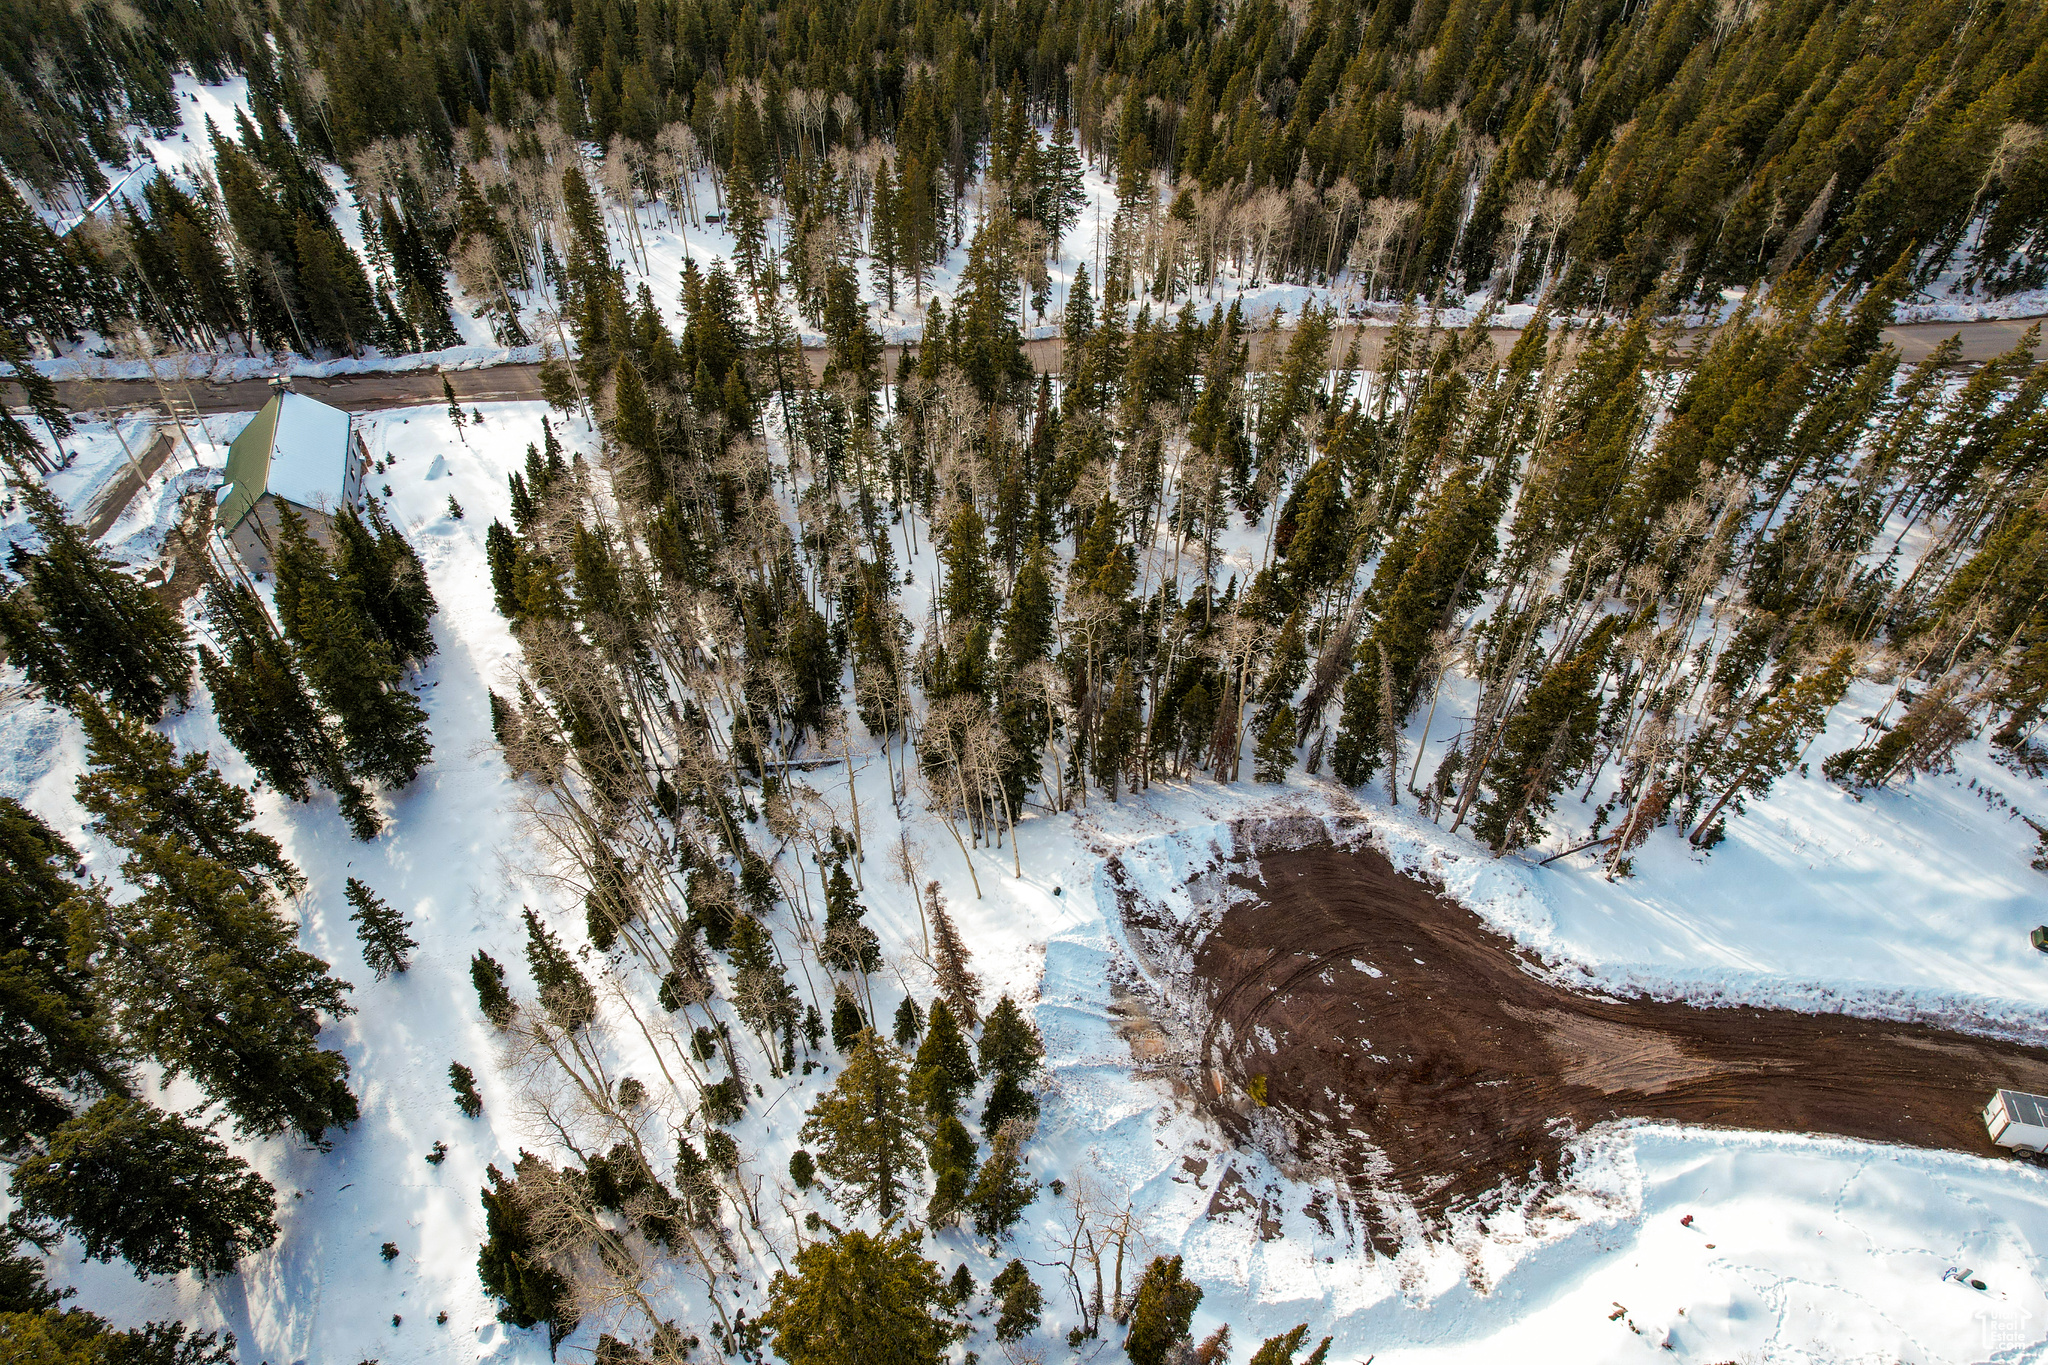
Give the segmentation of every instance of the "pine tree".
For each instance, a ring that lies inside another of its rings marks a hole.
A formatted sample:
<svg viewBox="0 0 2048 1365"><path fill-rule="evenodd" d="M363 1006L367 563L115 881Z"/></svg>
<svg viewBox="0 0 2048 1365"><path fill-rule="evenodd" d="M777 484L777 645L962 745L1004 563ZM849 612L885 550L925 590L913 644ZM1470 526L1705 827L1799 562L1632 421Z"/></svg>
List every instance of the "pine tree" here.
<svg viewBox="0 0 2048 1365"><path fill-rule="evenodd" d="M455 1095L458 1108L466 1118L475 1119L483 1113L483 1100L476 1087L474 1073L465 1065L459 1062L452 1062L448 1073L450 1085Z"/></svg>
<svg viewBox="0 0 2048 1365"><path fill-rule="evenodd" d="M931 920L934 966L940 996L950 1005L955 1016L963 1027L971 1029L977 1021L981 984L967 966L972 955L959 934L946 908L944 898L937 881L927 884L926 894Z"/></svg>
<svg viewBox="0 0 2048 1365"><path fill-rule="evenodd" d="M899 1209L918 1162L918 1138L905 1085L901 1056L870 1029L863 1034L832 1089L812 1104L800 1133L802 1141L817 1151L818 1166L840 1186L836 1198L851 1213L872 1207L885 1219Z"/></svg>
<svg viewBox="0 0 2048 1365"><path fill-rule="evenodd" d="M32 414L42 421L54 440L70 435L73 427L55 388L55 383L33 365L26 343L5 325L0 325L0 360L10 367L6 379L20 388ZM50 469L48 457L41 444L24 422L11 411L0 407L0 461L29 463L46 472ZM7 186L0 195L12 195L12 186Z"/></svg>
<svg viewBox="0 0 2048 1365"><path fill-rule="evenodd" d="M346 879L345 898L354 909L350 917L355 924L365 963L371 968L380 982L393 973L404 974L409 964L409 954L418 945L407 933L411 925L358 878Z"/></svg>
<svg viewBox="0 0 2048 1365"><path fill-rule="evenodd" d="M770 1306L760 1319L778 1357L790 1365L939 1365L959 1331L943 1312L947 1292L936 1267L918 1253L920 1234L914 1227L877 1235L854 1229L804 1247L795 1257L795 1272L779 1271L770 1284Z"/></svg>
<svg viewBox="0 0 2048 1365"><path fill-rule="evenodd" d="M224 658L201 645L198 659L222 732L264 778L293 801L310 800L313 778L332 788L355 837L366 840L378 834L382 824L368 796L346 766L338 733L314 703L289 644L276 632L265 607L249 587L212 572L206 588L205 611L209 626L228 651Z"/></svg>
<svg viewBox="0 0 2048 1365"><path fill-rule="evenodd" d="M1620 621L1610 616L1597 627L1579 648L1547 669L1502 734L1500 749L1486 771L1491 792L1475 816L1474 833L1497 854L1529 845L1542 835L1541 818L1549 812L1555 796L1569 775L1589 759L1599 711L1597 689L1608 648Z"/></svg>
<svg viewBox="0 0 2048 1365"><path fill-rule="evenodd" d="M67 935L70 912L100 892L71 881L71 872L82 865L77 851L33 813L10 798L0 799L0 944L0 1045L0 1151L14 1151L33 1135L47 1133L70 1117L73 1096L126 1089L116 1042L93 995L91 971L85 962L73 960Z"/></svg>
<svg viewBox="0 0 2048 1365"><path fill-rule="evenodd" d="M154 722L173 699L182 707L188 698L193 659L184 625L148 589L122 571L71 522L55 496L17 466L7 479L44 547L35 553L17 548L10 562L22 581L0 598L0 642L45 698L66 702L74 689L82 689L124 710Z"/></svg>
<svg viewBox="0 0 2048 1365"><path fill-rule="evenodd" d="M1133 1296L1125 1349L1132 1365L1165 1365L1176 1347L1188 1341L1190 1324L1204 1294L1200 1286L1184 1278L1180 1256L1170 1258L1156 1257L1147 1265Z"/></svg>
<svg viewBox="0 0 2048 1365"><path fill-rule="evenodd" d="M351 768L359 775L399 788L408 784L432 755L424 708L400 688L400 657L365 609L365 604L338 578L327 556L288 505L279 504L275 594L281 625L297 649L306 674L324 706L337 717ZM351 574L349 583L361 584L363 575ZM338 531L347 518L337 520Z"/></svg>
<svg viewBox="0 0 2048 1365"><path fill-rule="evenodd" d="M1035 535L1027 548L1004 618L1000 662L1004 675L1013 675L1046 656L1053 640L1056 615L1052 571L1052 555Z"/></svg>
<svg viewBox="0 0 2048 1365"><path fill-rule="evenodd" d="M498 1320L518 1328L547 1324L551 1349L573 1331L579 1319L571 1284L540 1254L522 1183L536 1176L538 1185L554 1174L539 1158L523 1152L509 1180L493 1164L487 1171L491 1184L480 1192L486 1215L486 1235L478 1257L479 1278L488 1294L500 1301Z"/></svg>
<svg viewBox="0 0 2048 1365"><path fill-rule="evenodd" d="M835 863L827 879L825 930L819 949L820 958L829 967L836 971L871 973L879 968L881 961L879 943L873 931L862 922L863 909L843 863Z"/></svg>
<svg viewBox="0 0 2048 1365"><path fill-rule="evenodd" d="M957 1220L973 1186L977 1153L973 1138L957 1117L946 1113L935 1122L929 1144L928 1162L934 1178L933 1191L926 1212L927 1225L934 1228L949 1226Z"/></svg>
<svg viewBox="0 0 2048 1365"><path fill-rule="evenodd" d="M1260 733L1255 750L1255 778L1258 782L1271 784L1284 783L1293 763L1296 738L1296 722L1293 706L1284 703L1276 709Z"/></svg>
<svg viewBox="0 0 2048 1365"><path fill-rule="evenodd" d="M893 1037L898 1047L907 1048L918 1041L923 1025L919 1010L913 998L907 996L899 1004L893 1018Z"/></svg>
<svg viewBox="0 0 2048 1365"><path fill-rule="evenodd" d="M1012 1124L1004 1128L995 1138L990 1155L981 1167L966 1201L976 1232L993 1242L1005 1237L1036 1197L1039 1186L1037 1181L1027 1175L1021 1153L1021 1125Z"/></svg>
<svg viewBox="0 0 2048 1365"><path fill-rule="evenodd" d="M107 1096L51 1133L36 1156L15 1166L9 1191L26 1219L55 1221L80 1239L87 1258L106 1262L118 1257L129 1262L139 1277L195 1270L207 1277L231 1274L242 1256L267 1247L276 1240L273 1187L211 1135L129 1097Z"/></svg>
<svg viewBox="0 0 2048 1365"><path fill-rule="evenodd" d="M108 711L87 698L80 703L80 718L86 735L88 770L76 780L78 803L94 816L93 829L114 844L135 852L147 841L174 841L236 873L255 894L292 896L304 888L303 877L274 840L249 828L255 812L247 792L225 780L203 751L178 757L172 741L127 715Z"/></svg>
<svg viewBox="0 0 2048 1365"><path fill-rule="evenodd" d="M127 1041L174 1076L185 1073L236 1117L242 1132L269 1136L291 1128L315 1146L325 1145L324 1130L353 1123L359 1110L347 1086L348 1064L339 1053L317 1049L318 1016L342 1017L348 985L328 975L327 964L296 947L296 929L275 915L262 883L211 858L192 852L177 835L140 834L123 865L123 876L142 893L118 905L101 899L76 924L80 940L100 955L97 981Z"/></svg>
<svg viewBox="0 0 2048 1365"><path fill-rule="evenodd" d="M459 437L466 441L463 435L466 419L453 390L449 379L444 372L441 376L441 382L450 422L456 429Z"/></svg>
<svg viewBox="0 0 2048 1365"><path fill-rule="evenodd" d="M510 529L494 518L486 533L486 557L492 585L494 604L501 616L513 621L519 614L519 610L515 576L518 552L515 538ZM523 484L515 486L515 517L518 504L518 495L523 489Z"/></svg>
<svg viewBox="0 0 2048 1365"><path fill-rule="evenodd" d="M1043 1042L1036 1028L1028 1021L1007 992L988 1013L978 1045L978 1056L982 1073L990 1075L1007 1075L1022 1080L1031 1076L1042 1063L1044 1052Z"/></svg>
<svg viewBox="0 0 2048 1365"><path fill-rule="evenodd" d="M850 1053L856 1045L860 1035L867 1027L852 993L842 989L835 994L830 1027L834 1047L843 1054Z"/></svg>
<svg viewBox="0 0 2048 1365"><path fill-rule="evenodd" d="M1067 231L1078 221L1081 207L1086 201L1082 161L1066 116L1062 115L1055 120L1051 141L1046 149L1045 166L1046 202L1039 214L1039 220L1047 226L1055 251Z"/></svg>
<svg viewBox="0 0 2048 1365"><path fill-rule="evenodd" d="M470 976L478 997L480 1009L486 1018L497 1027L502 1028L508 1025L516 1012L516 1005L506 984L506 975L504 967L488 954L480 950L473 957L470 967Z"/></svg>
<svg viewBox="0 0 2048 1365"><path fill-rule="evenodd" d="M1013 1259L991 1282L990 1293L1000 1307L993 1334L1000 1343L1020 1340L1039 1329L1044 1297L1021 1260Z"/></svg>
<svg viewBox="0 0 2048 1365"><path fill-rule="evenodd" d="M1295 1354L1306 1338L1308 1331L1307 1324L1300 1324L1288 1332L1266 1339L1251 1358L1247 1365L1294 1365ZM1303 1365L1324 1365L1332 1339L1325 1336Z"/></svg>
<svg viewBox="0 0 2048 1365"><path fill-rule="evenodd" d="M778 1033L788 1036L798 1022L799 1010L795 990L787 981L768 932L755 915L741 914L735 922L728 957L733 970L732 998L735 1010L760 1039L773 1067L776 1054L774 1039Z"/></svg>
<svg viewBox="0 0 2048 1365"><path fill-rule="evenodd" d="M389 521L380 503L371 499L362 513L347 506L334 517L334 580L402 669L413 667L438 651L430 624L438 607L417 553Z"/></svg>
<svg viewBox="0 0 2048 1365"><path fill-rule="evenodd" d="M1043 1060L1043 1044L1036 1029L1028 1022L1008 995L1003 996L989 1014L978 1046L981 1073L994 1079L982 1118L982 1129L992 1143L1011 1120L1035 1121L1039 1112L1038 1100L1029 1088L1029 1081Z"/></svg>
<svg viewBox="0 0 2048 1365"><path fill-rule="evenodd" d="M945 997L935 998L910 1076L910 1096L931 1122L956 1113L961 1100L971 1092L978 1078L966 1040Z"/></svg>
<svg viewBox="0 0 2048 1365"><path fill-rule="evenodd" d="M1725 782L1720 795L1698 822L1690 840L1696 845L1702 842L1720 814L1731 805L1740 813L1745 798L1761 798L1815 736L1820 733L1833 706L1839 702L1853 676L1854 650L1844 646L1807 677L1794 679L1764 699L1751 714L1741 735L1717 754L1709 765L1709 773Z"/></svg>
<svg viewBox="0 0 2048 1365"><path fill-rule="evenodd" d="M557 1027L572 1033L588 1024L595 1018L597 1006L595 994L588 981L556 937L530 908L522 910L527 933L526 953L530 973L538 988L542 1006ZM485 994L479 981L480 1000ZM472 976L476 980L476 968L473 963Z"/></svg>

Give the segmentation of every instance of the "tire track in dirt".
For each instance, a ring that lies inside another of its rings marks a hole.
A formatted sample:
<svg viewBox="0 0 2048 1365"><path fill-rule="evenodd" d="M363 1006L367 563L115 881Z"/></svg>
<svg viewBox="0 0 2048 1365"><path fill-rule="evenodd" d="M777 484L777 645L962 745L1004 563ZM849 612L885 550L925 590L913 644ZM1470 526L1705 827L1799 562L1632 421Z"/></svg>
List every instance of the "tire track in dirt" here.
<svg viewBox="0 0 2048 1365"><path fill-rule="evenodd" d="M1218 869L1238 890L1222 913L1181 929L1172 1009L1197 1027L1201 1094L1238 1139L1250 1138L1262 1077L1266 1114L1289 1129L1298 1152L1336 1153L1343 1174L1359 1186L1374 1167L1430 1221L1520 1181L1554 1179L1571 1135L1600 1122L1634 1117L1757 1130L1824 1134L1997 1156L1978 1114L1995 1087L2048 1091L2048 1051L1931 1027L1849 1017L1580 995L1537 976L1517 951L1461 904L1398 872L1378 850L1318 843ZM1127 901L1124 913L1156 931L1172 920Z"/></svg>

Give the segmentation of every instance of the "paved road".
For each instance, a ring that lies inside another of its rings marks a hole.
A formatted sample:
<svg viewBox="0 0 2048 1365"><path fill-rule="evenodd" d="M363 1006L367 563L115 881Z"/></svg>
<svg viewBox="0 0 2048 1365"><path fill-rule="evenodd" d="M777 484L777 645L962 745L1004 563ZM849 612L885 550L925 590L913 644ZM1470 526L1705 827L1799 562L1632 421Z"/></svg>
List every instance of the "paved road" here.
<svg viewBox="0 0 2048 1365"><path fill-rule="evenodd" d="M442 372L430 370L294 380L295 388L350 411L444 403ZM1885 333L1909 364L1919 361L1948 336L1961 335L1965 363L1982 363L2008 350L2032 324L2031 319L1959 323L1915 323L1888 328ZM444 373L464 404L541 398L537 365L510 364ZM60 397L75 408L122 409L160 406L156 388L147 381L95 381L57 384ZM265 380L249 380L218 384L198 380L189 387L201 413L254 411L269 397ZM1338 327L1331 343L1331 363L1341 360L1354 336L1359 340L1361 364L1376 364L1388 327ZM1025 342L1024 351L1038 372L1056 373L1060 371L1062 343L1056 338ZM1513 329L1497 328L1490 332L1497 354L1504 357L1521 335ZM826 355L821 347L805 351L814 375L822 372ZM886 372L893 375L901 347L885 347ZM0 390L11 404L20 399L12 384L0 384Z"/></svg>

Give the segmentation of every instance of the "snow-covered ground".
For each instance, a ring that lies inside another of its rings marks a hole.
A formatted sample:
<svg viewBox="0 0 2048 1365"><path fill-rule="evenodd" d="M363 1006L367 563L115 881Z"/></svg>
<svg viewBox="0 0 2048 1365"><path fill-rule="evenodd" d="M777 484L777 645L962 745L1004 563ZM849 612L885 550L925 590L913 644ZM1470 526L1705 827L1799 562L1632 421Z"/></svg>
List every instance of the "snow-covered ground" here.
<svg viewBox="0 0 2048 1365"><path fill-rule="evenodd" d="M1608 884L1583 861L1496 861L1373 791L1354 797L1300 775L1286 788L1183 783L1020 823L1018 848L975 852L976 889L950 836L912 800L904 807L927 874L941 879L991 997L1007 990L1033 1009L1049 1046L1043 1122L1027 1153L1035 1176L1066 1183L1066 1199L1044 1193L998 1258L957 1229L926 1242L945 1270L964 1261L982 1286L1011 1255L1024 1257L1048 1296L1042 1359L1121 1360L1116 1333L1067 1349L1077 1312L1055 1263L1076 1191L1136 1212L1139 1254L1180 1253L1206 1292L1198 1329L1231 1323L1239 1353L1299 1321L1335 1336L1333 1361L1627 1361L1662 1355L1701 1361L2034 1361L2048 1349L2048 1174L2024 1164L1823 1139L1628 1125L1583 1134L1566 1186L1383 1257L1362 1246L1312 1181L1292 1180L1255 1153L1233 1151L1163 1078L1132 1072L1121 929L1097 878L1110 855L1168 896L1246 814L1361 813L1379 840L1585 985L1934 1017L2036 1037L2048 1028L2048 963L2024 944L2047 883L2027 866L2032 831L1969 783L2025 805L2038 791L1970 748L1955 774L1858 802L1820 780L1789 776L1704 859L1663 834L1636 854L1636 879ZM491 605L483 531L508 508L504 477L540 433L540 404L494 404L463 434L430 408L360 416L395 517L419 549L439 600L438 653L412 684L431 714L436 760L411 789L384 800L391 829L371 845L352 842L328 797L299 807L259 790L259 821L308 875L301 940L355 984L356 1013L323 1035L349 1057L364 1116L323 1155L279 1140L243 1148L280 1191L280 1242L227 1280L134 1279L124 1267L80 1264L74 1242L59 1250L53 1276L117 1322L170 1315L235 1331L247 1362L543 1361L546 1337L499 1325L474 1273L484 1168L550 1145L523 1115L466 977L471 954L488 950L524 985L521 906L541 908L571 946L582 944L581 914L542 876L516 809L520 788L490 743L486 689L505 691L517 648ZM70 794L83 749L71 718L12 692L0 711L0 790L25 800L81 845L95 876L112 877L118 860L85 830ZM730 1297L752 1308L799 1235L778 1194L800 1114L830 1075L774 1080L755 1068L765 1090L736 1129L765 1213ZM905 988L930 998L911 953L922 932L909 892L886 868L897 828L879 755L855 750L869 922L907 974L876 977L876 1011L886 1019ZM362 966L341 892L345 877L358 875L409 918L420 947L410 971L378 984ZM167 728L246 785L253 775L219 735L204 696ZM666 1299L714 1357L703 1291L677 1271ZM112 435L87 426L62 495L77 507ZM487 1110L474 1122L456 1112L445 1074L456 1059L477 1070ZM160 533L169 503L140 499L109 540ZM621 1069L654 1080L646 1050L614 1034ZM844 771L821 769L809 781L845 814ZM580 1360L606 1324L593 1319L562 1350ZM212 423L209 460L241 425L237 417ZM912 569L928 581L931 550L921 531ZM1814 758L1853 738L1853 723L1816 745ZM1001 1353L985 1334L965 1344L992 1360ZM589 450L580 422L558 431Z"/></svg>

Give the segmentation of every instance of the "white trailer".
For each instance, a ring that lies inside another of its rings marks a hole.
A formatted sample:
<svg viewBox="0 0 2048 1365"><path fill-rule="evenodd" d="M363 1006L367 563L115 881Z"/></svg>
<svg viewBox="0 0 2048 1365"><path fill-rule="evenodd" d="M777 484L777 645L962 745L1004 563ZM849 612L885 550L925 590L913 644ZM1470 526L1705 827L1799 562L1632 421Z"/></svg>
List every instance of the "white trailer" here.
<svg viewBox="0 0 2048 1365"><path fill-rule="evenodd" d="M2048 1097L2024 1092L1999 1089L1982 1111L1988 1134L1997 1145L2034 1153L2048 1152Z"/></svg>

